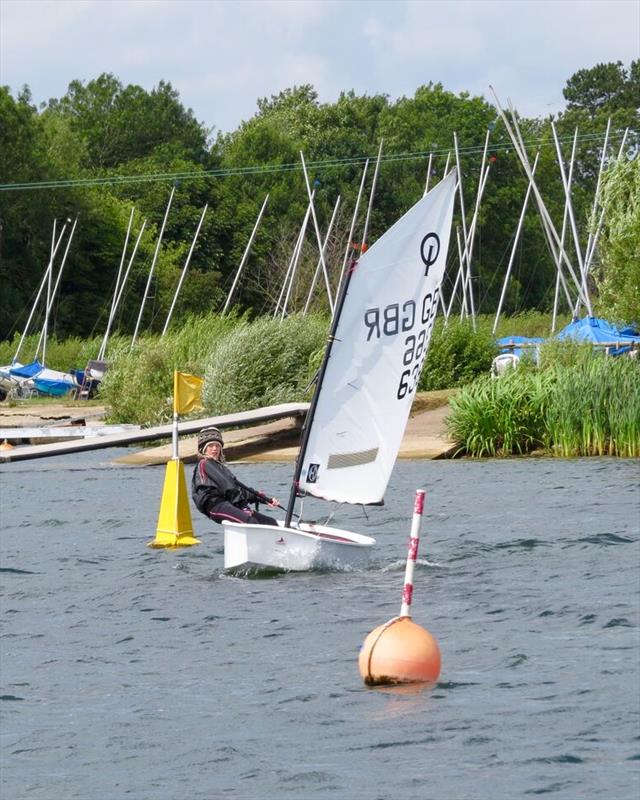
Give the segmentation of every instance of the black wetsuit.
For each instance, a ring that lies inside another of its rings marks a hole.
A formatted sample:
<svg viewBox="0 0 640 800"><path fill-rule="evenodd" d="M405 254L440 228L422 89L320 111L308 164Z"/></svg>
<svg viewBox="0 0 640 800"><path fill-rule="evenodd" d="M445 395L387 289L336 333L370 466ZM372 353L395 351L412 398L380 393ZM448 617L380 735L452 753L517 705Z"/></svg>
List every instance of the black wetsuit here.
<svg viewBox="0 0 640 800"><path fill-rule="evenodd" d="M276 520L249 508L249 503L268 502L266 496L240 482L226 465L213 459L202 458L195 467L192 479L192 498L199 511L206 516L219 523L225 520L254 524L278 525Z"/></svg>

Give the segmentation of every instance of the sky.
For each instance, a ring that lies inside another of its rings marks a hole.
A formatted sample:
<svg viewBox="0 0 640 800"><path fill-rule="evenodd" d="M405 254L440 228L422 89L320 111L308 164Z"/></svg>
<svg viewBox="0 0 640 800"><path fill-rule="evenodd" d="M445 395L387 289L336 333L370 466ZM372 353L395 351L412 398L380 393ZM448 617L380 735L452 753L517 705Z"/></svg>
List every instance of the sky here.
<svg viewBox="0 0 640 800"><path fill-rule="evenodd" d="M640 56L640 0L358 0L0 0L0 82L16 93L27 83L36 104L64 95L71 80L88 81L110 71L125 84L137 84L150 91L161 79L170 82L199 121L215 131L229 132L257 113L257 100L301 84L312 83L322 102L335 102L342 91L352 90L358 95L387 94L391 100L412 95L419 86L437 81L454 94L465 91L492 101L491 84L503 105L508 97L525 116L548 116L564 109L562 88L575 71L603 62L622 61L626 67Z"/></svg>

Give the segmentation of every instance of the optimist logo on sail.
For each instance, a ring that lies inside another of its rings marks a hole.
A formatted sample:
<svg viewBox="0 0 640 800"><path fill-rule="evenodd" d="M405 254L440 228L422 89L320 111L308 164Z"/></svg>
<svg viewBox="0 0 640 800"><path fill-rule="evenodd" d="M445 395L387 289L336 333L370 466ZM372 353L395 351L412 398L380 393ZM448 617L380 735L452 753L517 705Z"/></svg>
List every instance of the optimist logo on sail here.
<svg viewBox="0 0 640 800"><path fill-rule="evenodd" d="M440 240L437 234L433 232L426 235L422 240L420 247L420 255L422 260L426 267L424 275L428 276L430 267L437 261L440 251Z"/></svg>

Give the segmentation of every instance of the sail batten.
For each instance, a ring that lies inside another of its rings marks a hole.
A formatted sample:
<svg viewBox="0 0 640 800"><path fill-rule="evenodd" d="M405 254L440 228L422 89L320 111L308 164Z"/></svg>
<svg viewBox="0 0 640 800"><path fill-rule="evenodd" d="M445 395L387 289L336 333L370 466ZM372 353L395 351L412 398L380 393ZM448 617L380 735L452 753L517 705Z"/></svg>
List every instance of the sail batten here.
<svg viewBox="0 0 640 800"><path fill-rule="evenodd" d="M437 312L440 287L446 263L457 175L453 172L416 204L363 254L352 271L339 317L331 339L331 348L301 458L297 480L298 492L333 501L360 504L377 504L381 502L398 454Z"/></svg>

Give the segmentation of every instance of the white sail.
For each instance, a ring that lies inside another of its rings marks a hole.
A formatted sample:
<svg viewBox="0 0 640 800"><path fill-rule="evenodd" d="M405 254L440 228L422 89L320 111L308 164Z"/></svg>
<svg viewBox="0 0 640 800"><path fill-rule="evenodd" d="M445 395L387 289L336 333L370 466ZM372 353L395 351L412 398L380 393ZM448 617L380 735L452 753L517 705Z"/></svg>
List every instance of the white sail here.
<svg viewBox="0 0 640 800"><path fill-rule="evenodd" d="M455 170L419 201L360 258L351 275L303 452L298 481L298 492L334 501L362 504L381 503L395 463L428 347L438 306L439 291L444 272L449 241L456 183Z"/></svg>

